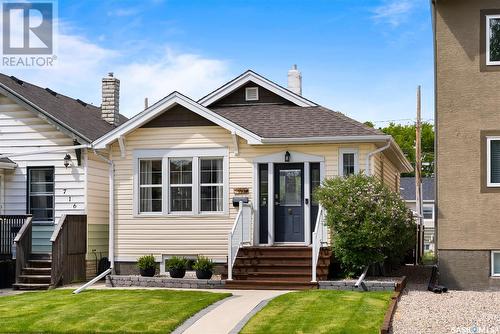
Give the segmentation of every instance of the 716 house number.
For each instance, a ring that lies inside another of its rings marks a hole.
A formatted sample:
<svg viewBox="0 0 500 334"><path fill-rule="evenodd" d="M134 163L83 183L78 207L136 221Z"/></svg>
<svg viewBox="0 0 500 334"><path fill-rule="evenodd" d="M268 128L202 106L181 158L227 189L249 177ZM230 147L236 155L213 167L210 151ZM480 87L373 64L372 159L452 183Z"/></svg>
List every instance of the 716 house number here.
<svg viewBox="0 0 500 334"><path fill-rule="evenodd" d="M68 196L68 202L71 202L72 200L72 198L69 194ZM73 205L73 208L77 208L77 204L75 202ZM63 189L63 194L66 194L67 190L68 189Z"/></svg>

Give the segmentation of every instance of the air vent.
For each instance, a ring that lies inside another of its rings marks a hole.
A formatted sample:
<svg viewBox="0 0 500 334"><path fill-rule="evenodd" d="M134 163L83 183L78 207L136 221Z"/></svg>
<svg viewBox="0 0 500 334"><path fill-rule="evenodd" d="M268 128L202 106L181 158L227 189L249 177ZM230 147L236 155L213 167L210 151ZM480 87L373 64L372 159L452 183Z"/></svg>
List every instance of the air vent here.
<svg viewBox="0 0 500 334"><path fill-rule="evenodd" d="M57 92L54 91L49 88L46 88L44 89L52 95L55 96L57 96Z"/></svg>
<svg viewBox="0 0 500 334"><path fill-rule="evenodd" d="M19 79L14 76L10 76L10 78L16 82L17 84L22 85L23 83L23 81Z"/></svg>
<svg viewBox="0 0 500 334"><path fill-rule="evenodd" d="M85 107L87 106L87 103L79 99L75 100L80 104Z"/></svg>
<svg viewBox="0 0 500 334"><path fill-rule="evenodd" d="M248 101L256 101L259 99L258 88L259 87L247 87L245 90L245 100Z"/></svg>

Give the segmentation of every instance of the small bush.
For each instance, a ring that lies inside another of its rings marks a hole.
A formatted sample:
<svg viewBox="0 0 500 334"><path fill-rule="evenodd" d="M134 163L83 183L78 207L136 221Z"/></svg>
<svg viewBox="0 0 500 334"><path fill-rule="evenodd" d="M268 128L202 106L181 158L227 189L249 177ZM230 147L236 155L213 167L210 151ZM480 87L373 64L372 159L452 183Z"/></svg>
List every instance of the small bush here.
<svg viewBox="0 0 500 334"><path fill-rule="evenodd" d="M153 255L146 255L140 257L137 262L137 266L139 269L146 270L152 268L156 268L157 266L155 259Z"/></svg>
<svg viewBox="0 0 500 334"><path fill-rule="evenodd" d="M334 256L337 258L348 275L358 274L365 266L386 261L401 261L408 250L414 247L416 227L410 211L398 194L389 189L374 177L364 175L360 173L346 178L333 178L325 180L317 190L314 195L326 210L326 221L331 231Z"/></svg>
<svg viewBox="0 0 500 334"><path fill-rule="evenodd" d="M188 260L186 258L177 256L173 256L167 260L166 261L165 263L167 271L168 270L173 270L177 269L178 270L182 269L186 269L188 262Z"/></svg>
<svg viewBox="0 0 500 334"><path fill-rule="evenodd" d="M206 257L202 256L198 256L196 261L194 265L193 264L193 269L201 271L213 271L214 267L214 264L212 260Z"/></svg>

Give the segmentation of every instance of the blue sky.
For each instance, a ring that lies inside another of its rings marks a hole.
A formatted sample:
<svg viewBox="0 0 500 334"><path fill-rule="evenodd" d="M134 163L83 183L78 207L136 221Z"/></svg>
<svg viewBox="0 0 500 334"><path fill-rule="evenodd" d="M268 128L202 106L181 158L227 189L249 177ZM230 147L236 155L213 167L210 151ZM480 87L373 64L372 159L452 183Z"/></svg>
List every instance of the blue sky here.
<svg viewBox="0 0 500 334"><path fill-rule="evenodd" d="M121 109L128 117L140 111L146 96L153 102L176 89L196 99L247 69L251 69L285 86L287 70L296 63L303 74L303 95L325 106L342 112L358 120L400 120L413 119L415 112L415 89L418 84L423 85L423 118L429 120L433 118L433 72L431 20L428 0L391 0L363 1L341 0L319 1L160 1L74 1L59 0L58 5L59 28L58 43L58 66L54 69L32 70L3 68L2 71L96 104L100 104L100 78L111 70L121 79L122 90Z"/></svg>

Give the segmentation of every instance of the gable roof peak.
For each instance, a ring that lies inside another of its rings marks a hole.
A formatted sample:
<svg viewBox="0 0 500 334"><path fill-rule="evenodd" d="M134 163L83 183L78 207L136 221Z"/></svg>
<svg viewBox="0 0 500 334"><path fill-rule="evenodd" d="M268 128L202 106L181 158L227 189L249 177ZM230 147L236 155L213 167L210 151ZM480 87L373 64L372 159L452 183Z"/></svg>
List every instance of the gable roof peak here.
<svg viewBox="0 0 500 334"><path fill-rule="evenodd" d="M226 96L250 81L251 81L260 86L287 100L300 107L306 107L317 106L317 104L287 89L271 80L270 80L250 69L248 69L240 75L226 83L220 87L198 100L198 103L206 107Z"/></svg>

